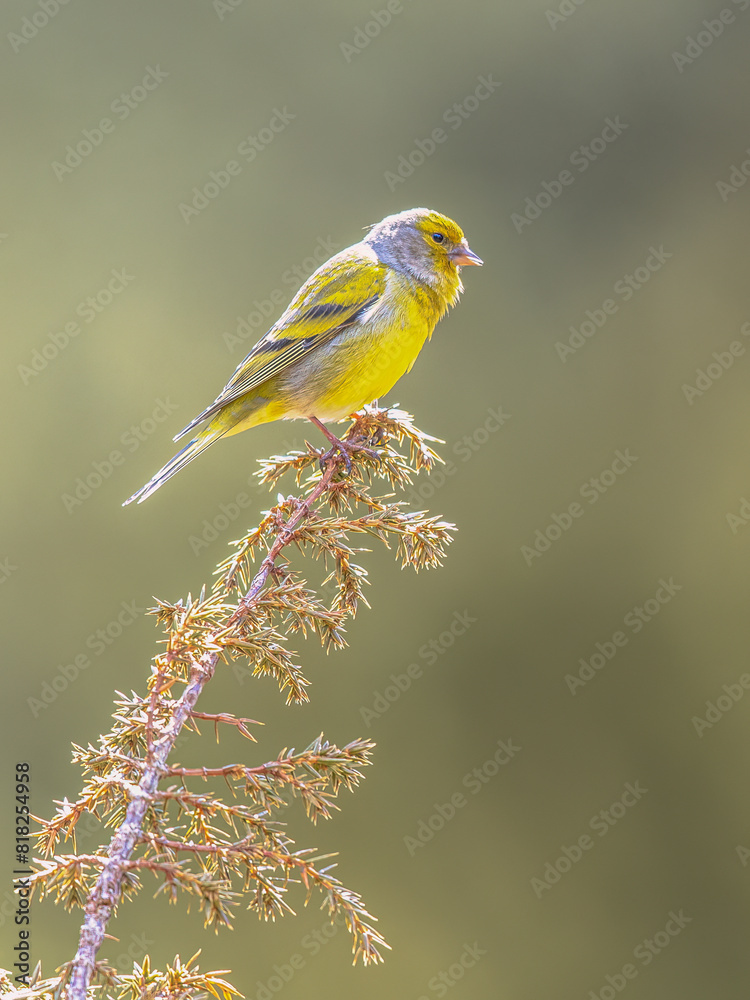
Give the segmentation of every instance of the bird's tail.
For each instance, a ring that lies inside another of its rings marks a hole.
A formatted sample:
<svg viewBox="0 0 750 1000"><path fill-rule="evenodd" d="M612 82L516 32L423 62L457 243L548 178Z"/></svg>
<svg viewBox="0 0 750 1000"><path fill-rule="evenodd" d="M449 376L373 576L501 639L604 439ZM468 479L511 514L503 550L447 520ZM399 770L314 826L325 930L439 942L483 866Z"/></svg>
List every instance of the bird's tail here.
<svg viewBox="0 0 750 1000"><path fill-rule="evenodd" d="M141 503L151 495L169 479L205 450L225 433L225 428L213 428L209 426L206 430L191 441L183 448L139 490L123 503L123 507L134 501Z"/></svg>

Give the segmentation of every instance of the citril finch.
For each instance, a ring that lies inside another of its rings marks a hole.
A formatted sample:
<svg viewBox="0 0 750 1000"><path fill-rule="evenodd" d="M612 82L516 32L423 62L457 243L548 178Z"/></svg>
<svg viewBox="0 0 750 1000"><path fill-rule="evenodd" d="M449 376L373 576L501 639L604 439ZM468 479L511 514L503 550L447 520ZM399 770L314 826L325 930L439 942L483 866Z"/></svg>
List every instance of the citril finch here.
<svg viewBox="0 0 750 1000"><path fill-rule="evenodd" d="M276 419L309 418L337 448L348 448L328 431L322 421L338 421L388 392L402 375L409 371L440 318L456 303L462 289L460 266L484 263L471 251L460 227L442 214L422 207L389 216L370 228L364 240L332 256L301 287L281 317L248 353L217 398L175 437L175 441L204 423L193 439L125 503L143 500L218 439Z"/></svg>

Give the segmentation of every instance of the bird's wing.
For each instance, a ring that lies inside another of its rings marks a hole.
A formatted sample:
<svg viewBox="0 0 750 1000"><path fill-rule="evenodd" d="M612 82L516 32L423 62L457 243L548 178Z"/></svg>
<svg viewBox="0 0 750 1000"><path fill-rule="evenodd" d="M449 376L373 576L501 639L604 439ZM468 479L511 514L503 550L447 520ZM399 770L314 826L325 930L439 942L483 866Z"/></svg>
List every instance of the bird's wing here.
<svg viewBox="0 0 750 1000"><path fill-rule="evenodd" d="M328 261L323 274L316 271L301 288L279 320L261 339L238 366L231 378L215 401L185 427L173 440L178 439L224 407L275 375L339 333L357 323L382 295L386 285L386 267L376 259L357 254Z"/></svg>

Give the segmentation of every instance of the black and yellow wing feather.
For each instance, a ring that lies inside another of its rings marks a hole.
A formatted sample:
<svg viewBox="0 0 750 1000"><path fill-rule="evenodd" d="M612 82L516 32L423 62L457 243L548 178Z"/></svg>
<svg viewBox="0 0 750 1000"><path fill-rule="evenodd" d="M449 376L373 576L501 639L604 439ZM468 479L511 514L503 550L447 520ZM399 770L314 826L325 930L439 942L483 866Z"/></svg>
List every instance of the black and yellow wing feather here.
<svg viewBox="0 0 750 1000"><path fill-rule="evenodd" d="M302 287L278 321L261 339L238 366L227 384L214 402L188 424L173 440L178 440L221 409L257 387L338 334L357 323L379 300L385 289L386 267L377 260L345 252L338 261L334 259L328 262L324 277L316 272Z"/></svg>

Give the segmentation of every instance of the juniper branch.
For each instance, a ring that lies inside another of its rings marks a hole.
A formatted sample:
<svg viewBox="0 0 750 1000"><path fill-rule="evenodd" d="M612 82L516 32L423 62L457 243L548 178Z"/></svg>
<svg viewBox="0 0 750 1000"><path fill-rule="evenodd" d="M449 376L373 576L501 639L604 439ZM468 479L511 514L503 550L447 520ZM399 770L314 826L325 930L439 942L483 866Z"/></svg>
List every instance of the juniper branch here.
<svg viewBox="0 0 750 1000"><path fill-rule="evenodd" d="M95 958L119 901L139 888L139 871L159 874L171 898L179 888L198 897L207 924L229 926L236 893L230 891L232 873L257 886L250 906L266 919L291 909L284 899L287 883L299 879L309 891L321 888L331 917L342 912L353 937L354 958L377 963L386 944L359 898L317 865L328 856L312 857L310 850L290 850L292 842L272 819L273 811L286 804L280 793L285 789L301 797L311 820L330 817L339 787L354 788L374 744L359 739L340 749L319 738L303 752L283 751L275 760L253 767L237 763L218 768L182 767L166 763L182 730L198 732L198 719L213 722L218 740L220 724L233 727L250 740L253 720L198 711L195 705L221 659L249 658L255 674L273 674L290 700L307 701L306 681L285 643L288 634L313 630L327 648L343 646L342 624L364 598L365 570L353 563L348 534L361 533L386 543L396 540L401 561L417 568L439 565L454 526L370 494L368 485L374 475L397 487L410 484L413 473L440 461L425 436L401 410L364 409L345 436L368 447L353 453L350 475L343 476L344 456L334 452L319 470L320 451L311 448L261 462L260 479L272 485L290 471L300 485L305 475L305 496L282 498L236 545L235 554L221 564L212 592L172 604L160 602L154 612L167 629L166 651L155 658L147 697L120 695L113 730L94 747L75 747L74 758L91 774L78 801L61 803L55 818L44 823L39 840L46 857L33 880L42 892L54 892L67 907L83 905L84 915L76 957L63 969L67 1000L87 1000L94 976L112 981L113 971ZM117 827L108 848L92 855L54 855L56 841L75 836L76 823L86 811ZM327 607L280 555L291 543L333 566L326 580L336 585L331 607ZM191 793L185 783L192 777L223 778L234 793L241 790L253 805L228 805L212 794ZM146 960L129 984L156 982ZM179 827L166 825L170 807L190 821ZM202 859L198 873L187 868L185 856ZM159 790L160 780L173 777L181 784ZM407 442L408 459L392 445ZM177 698L171 693L176 684L185 685ZM261 562L253 574L250 565L257 555ZM205 984L214 973L196 977ZM324 503L332 516L320 513Z"/></svg>
<svg viewBox="0 0 750 1000"><path fill-rule="evenodd" d="M194 662L186 688L174 706L172 720L161 736L151 744L148 763L137 786L130 786L130 801L124 821L113 838L108 853L108 862L101 872L84 908L85 915L76 955L70 973L68 993L69 1000L84 1000L96 963L96 955L105 935L107 924L120 897L124 870L139 839L146 810L152 801L160 778L168 772L167 759L181 730L192 714L205 685L213 675L221 652L217 649ZM313 503L325 493L343 460L337 452L329 459L325 472L318 483L279 532L251 585L228 622L229 627L239 620L250 608L268 579L278 555L291 540L295 529L308 514Z"/></svg>

